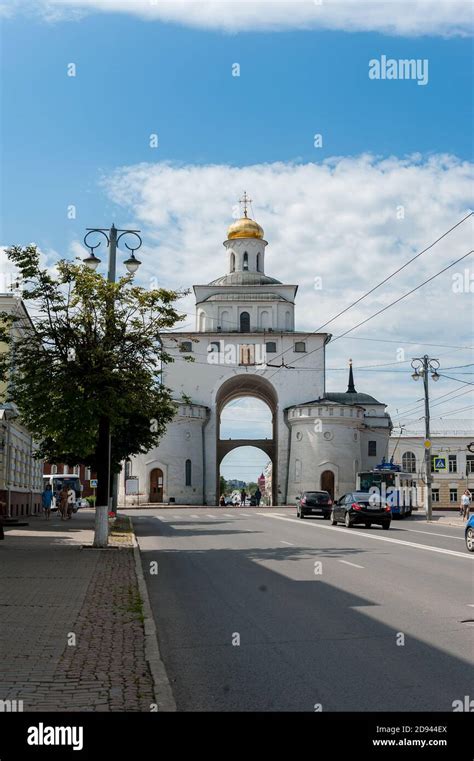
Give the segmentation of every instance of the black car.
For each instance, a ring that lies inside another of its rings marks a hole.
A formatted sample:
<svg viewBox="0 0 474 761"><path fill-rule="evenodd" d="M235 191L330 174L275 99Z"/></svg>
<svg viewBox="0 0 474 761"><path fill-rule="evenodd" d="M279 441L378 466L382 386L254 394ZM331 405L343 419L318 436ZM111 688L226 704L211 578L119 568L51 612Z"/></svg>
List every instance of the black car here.
<svg viewBox="0 0 474 761"><path fill-rule="evenodd" d="M307 515L319 515L326 519L330 518L331 508L333 504L330 494L326 491L305 491L296 499L297 509L297 516L302 519Z"/></svg>
<svg viewBox="0 0 474 761"><path fill-rule="evenodd" d="M331 524L335 525L340 522L343 522L345 526L349 528L356 524L364 524L367 528L374 524L381 525L383 529L389 529L391 521L391 508L379 495L366 492L353 492L344 495L333 504L331 514Z"/></svg>

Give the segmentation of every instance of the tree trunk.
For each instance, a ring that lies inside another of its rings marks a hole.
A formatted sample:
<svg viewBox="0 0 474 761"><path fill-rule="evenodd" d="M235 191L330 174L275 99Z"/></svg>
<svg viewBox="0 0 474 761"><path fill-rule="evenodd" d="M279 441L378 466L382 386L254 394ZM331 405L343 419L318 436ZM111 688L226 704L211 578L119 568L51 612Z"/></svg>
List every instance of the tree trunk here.
<svg viewBox="0 0 474 761"><path fill-rule="evenodd" d="M102 416L99 422L99 426L98 441L95 455L97 476L96 509L95 522L94 547L107 547L108 543L108 526L109 494L110 438L110 424L108 418Z"/></svg>

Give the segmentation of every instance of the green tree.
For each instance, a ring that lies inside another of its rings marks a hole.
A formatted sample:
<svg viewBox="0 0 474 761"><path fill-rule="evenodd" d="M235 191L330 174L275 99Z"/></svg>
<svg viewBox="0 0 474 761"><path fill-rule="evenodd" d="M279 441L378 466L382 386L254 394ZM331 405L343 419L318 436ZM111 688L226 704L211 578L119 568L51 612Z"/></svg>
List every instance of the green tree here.
<svg viewBox="0 0 474 761"><path fill-rule="evenodd" d="M163 386L161 380L162 365L173 360L164 346L163 333L183 318L177 312L175 303L182 293L163 289L144 289L133 284L133 277L129 274L113 284L81 264L62 260L57 265L55 274L41 268L38 250L32 245L24 248L15 246L7 251L8 257L17 267L22 278L23 299L33 303L32 324L23 326L20 337L12 339L11 326L16 316L0 312L0 340L11 345L0 357L0 379L8 380L8 398L14 400L20 411L23 421L39 444L38 456L54 462L83 463L95 468L98 478L97 506L106 505L109 446L109 430L111 435L111 471L119 472L121 460L156 446L177 409L170 390Z"/></svg>
<svg viewBox="0 0 474 761"><path fill-rule="evenodd" d="M228 489L228 484L224 476L220 475L220 495L224 495L227 493Z"/></svg>
<svg viewBox="0 0 474 761"><path fill-rule="evenodd" d="M253 494L256 490L258 487L257 483L253 482L249 482L247 486L247 489L248 493Z"/></svg>

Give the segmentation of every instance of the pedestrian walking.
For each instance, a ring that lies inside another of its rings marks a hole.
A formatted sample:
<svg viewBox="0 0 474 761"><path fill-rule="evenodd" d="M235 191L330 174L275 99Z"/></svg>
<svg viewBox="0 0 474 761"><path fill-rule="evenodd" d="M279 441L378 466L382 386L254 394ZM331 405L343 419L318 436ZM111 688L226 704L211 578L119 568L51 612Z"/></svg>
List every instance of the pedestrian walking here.
<svg viewBox="0 0 474 761"><path fill-rule="evenodd" d="M61 515L61 520L66 520L67 516L68 502L68 488L66 484L64 484L60 492L59 497L59 511Z"/></svg>
<svg viewBox="0 0 474 761"><path fill-rule="evenodd" d="M256 502L256 506L259 508L262 495L260 490L258 487L254 494Z"/></svg>
<svg viewBox="0 0 474 761"><path fill-rule="evenodd" d="M72 517L73 512L76 500L76 494L71 485L68 490L67 509L67 515L68 519L71 519Z"/></svg>
<svg viewBox="0 0 474 761"><path fill-rule="evenodd" d="M241 492L240 499L240 506L245 506L247 496L245 491L244 488Z"/></svg>
<svg viewBox="0 0 474 761"><path fill-rule="evenodd" d="M7 503L3 501L0 501L0 540L4 540L5 538L3 526L4 515L5 517L7 513Z"/></svg>
<svg viewBox="0 0 474 761"><path fill-rule="evenodd" d="M53 493L51 484L46 484L44 491L42 493L42 507L44 515L45 520L50 520L51 513L51 509L53 497Z"/></svg>
<svg viewBox="0 0 474 761"><path fill-rule="evenodd" d="M472 495L468 488L466 489L461 497L461 502L460 506L462 511L462 516L463 520L469 520L470 507L472 499Z"/></svg>

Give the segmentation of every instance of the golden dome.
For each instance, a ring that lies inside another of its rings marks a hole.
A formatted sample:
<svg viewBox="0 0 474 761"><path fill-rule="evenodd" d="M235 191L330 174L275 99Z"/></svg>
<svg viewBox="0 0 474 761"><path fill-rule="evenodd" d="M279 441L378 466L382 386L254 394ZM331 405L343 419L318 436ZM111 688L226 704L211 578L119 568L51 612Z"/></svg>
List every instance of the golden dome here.
<svg viewBox="0 0 474 761"><path fill-rule="evenodd" d="M245 216L232 223L229 227L227 234L228 239L243 238L255 238L262 239L264 234L262 227L255 221Z"/></svg>

